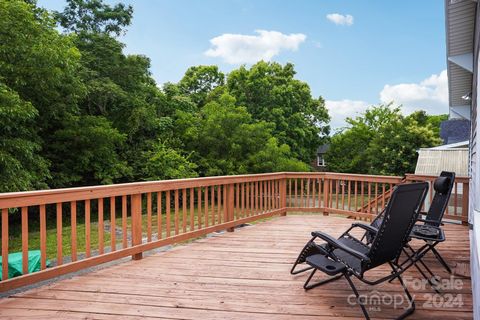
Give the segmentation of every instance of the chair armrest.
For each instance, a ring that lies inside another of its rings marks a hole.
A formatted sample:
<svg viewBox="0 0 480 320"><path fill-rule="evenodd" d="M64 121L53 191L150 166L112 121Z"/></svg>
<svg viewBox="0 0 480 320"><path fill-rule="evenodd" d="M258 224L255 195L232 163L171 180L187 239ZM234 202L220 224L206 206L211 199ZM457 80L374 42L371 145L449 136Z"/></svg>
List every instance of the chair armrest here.
<svg viewBox="0 0 480 320"><path fill-rule="evenodd" d="M336 248L346 252L364 261L370 261L370 259L365 255L341 243L336 239L325 233L319 231L315 231L310 234L315 238L319 238L323 240L329 244L330 245Z"/></svg>
<svg viewBox="0 0 480 320"><path fill-rule="evenodd" d="M378 229L370 225L368 225L361 223L354 223L353 222L352 227L358 227L363 229L369 232L376 233L378 232Z"/></svg>

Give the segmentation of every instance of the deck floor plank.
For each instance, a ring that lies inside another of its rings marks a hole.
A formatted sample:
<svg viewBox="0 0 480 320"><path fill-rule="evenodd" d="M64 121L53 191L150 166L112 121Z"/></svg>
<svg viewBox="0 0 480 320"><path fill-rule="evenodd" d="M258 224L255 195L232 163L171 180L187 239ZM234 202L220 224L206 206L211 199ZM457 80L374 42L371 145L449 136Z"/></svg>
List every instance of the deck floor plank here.
<svg viewBox="0 0 480 320"><path fill-rule="evenodd" d="M290 276L289 270L299 251L310 237L311 230L321 230L336 236L343 232L353 221L349 219L316 215L290 215L285 217L279 217L228 233L220 234L175 247L171 250L149 256L137 261L130 261L53 283L0 300L0 317L8 319L163 319L247 319L355 319L363 317L358 306L349 305L347 299L351 292L346 281L341 279L306 292L301 288L307 275ZM462 306L430 305L436 295L427 285L423 288L413 288L417 309L411 319L472 319L471 283L469 279L456 277L462 283L461 288L449 288L443 291L442 298L449 295L460 296ZM467 226L445 225L447 241L437 247L453 268L457 263L463 271L469 262L469 239ZM357 281L359 291L396 295L402 293L398 282L371 287ZM371 310L374 319L390 319L402 312L390 305L382 305L379 310ZM450 277L431 255L424 259L434 271L443 277ZM412 268L404 274L408 284L419 278L419 273ZM367 274L373 277L381 277L389 272L387 268L378 268Z"/></svg>

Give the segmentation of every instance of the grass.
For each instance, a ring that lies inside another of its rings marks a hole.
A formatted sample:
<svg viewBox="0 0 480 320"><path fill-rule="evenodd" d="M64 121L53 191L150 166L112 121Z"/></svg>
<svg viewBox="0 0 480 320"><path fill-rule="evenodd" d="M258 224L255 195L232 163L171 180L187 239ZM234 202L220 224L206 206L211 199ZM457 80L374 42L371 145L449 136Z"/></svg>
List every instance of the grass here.
<svg viewBox="0 0 480 320"><path fill-rule="evenodd" d="M55 216L49 219L47 216L46 239L47 259L56 259L57 255L57 234L56 221ZM71 224L70 215L68 214L63 216L62 239L62 253L64 257L71 256ZM21 223L9 226L9 253L18 252L22 250L21 228ZM38 221L33 222L29 220L29 234L28 238L29 250L40 250L40 238L39 225ZM77 214L77 253L81 254L85 252L86 245L85 240L85 220ZM90 245L92 252L99 249L99 234L97 217L94 215L90 224ZM104 217L104 247L106 249L111 247L110 214ZM154 211L151 217L152 235L152 239L156 238L158 231L158 217ZM213 223L217 224L221 222L218 216L218 208L216 205L213 209L209 206L209 225L212 225L212 212L215 212ZM170 216L170 235L175 235L175 218L174 209L172 208ZM162 215L162 238L167 237L166 223L167 225L167 216L164 209ZM143 237L147 236L148 219L147 214L142 214L142 225ZM179 209L178 215L179 219L178 225L179 233L183 233L183 210ZM127 216L127 234L129 245L131 245L131 216ZM121 230L122 224L121 214L117 214L115 221L116 231ZM199 224L198 217L198 209L194 208L194 229L197 229ZM188 209L186 213L186 232L190 231L190 210ZM123 231L116 234L116 246L122 244L123 238ZM202 208L202 226L205 226L204 216L204 208ZM223 207L221 207L221 218L223 221Z"/></svg>

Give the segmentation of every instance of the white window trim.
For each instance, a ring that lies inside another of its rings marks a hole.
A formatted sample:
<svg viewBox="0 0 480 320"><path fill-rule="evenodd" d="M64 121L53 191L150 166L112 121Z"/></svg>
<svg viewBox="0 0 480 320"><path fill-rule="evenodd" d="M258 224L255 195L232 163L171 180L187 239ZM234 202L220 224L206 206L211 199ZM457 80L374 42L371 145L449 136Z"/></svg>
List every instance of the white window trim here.
<svg viewBox="0 0 480 320"><path fill-rule="evenodd" d="M325 167L326 166L324 157L319 155L317 155L317 166L321 167Z"/></svg>

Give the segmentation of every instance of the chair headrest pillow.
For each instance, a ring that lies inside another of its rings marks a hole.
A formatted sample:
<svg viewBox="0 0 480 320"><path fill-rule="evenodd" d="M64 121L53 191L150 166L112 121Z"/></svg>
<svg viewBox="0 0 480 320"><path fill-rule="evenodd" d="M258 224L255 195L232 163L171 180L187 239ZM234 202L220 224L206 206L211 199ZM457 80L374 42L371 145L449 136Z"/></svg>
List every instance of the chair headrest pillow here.
<svg viewBox="0 0 480 320"><path fill-rule="evenodd" d="M441 194L445 194L449 191L450 183L450 178L448 177L438 177L434 182L434 190L437 192Z"/></svg>

